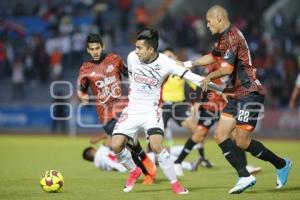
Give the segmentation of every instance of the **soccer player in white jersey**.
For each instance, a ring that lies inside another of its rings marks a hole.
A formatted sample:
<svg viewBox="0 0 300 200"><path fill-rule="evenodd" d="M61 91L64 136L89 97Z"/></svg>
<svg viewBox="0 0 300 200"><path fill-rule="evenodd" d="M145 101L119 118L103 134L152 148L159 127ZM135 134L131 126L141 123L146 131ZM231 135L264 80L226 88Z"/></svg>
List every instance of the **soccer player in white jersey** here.
<svg viewBox="0 0 300 200"><path fill-rule="evenodd" d="M123 165L119 163L113 151L107 146L103 144L104 145L100 145L97 149L93 147L88 147L84 149L83 154L83 158L88 161L90 161L94 163L95 167L106 171L113 171L126 172L127 170Z"/></svg>
<svg viewBox="0 0 300 200"><path fill-rule="evenodd" d="M149 139L150 147L156 155L159 165L163 172L170 182L173 192L177 194L187 194L188 190L181 186L176 177L172 161L168 152L163 147L163 143L164 129L160 106L161 98L161 89L168 76L173 74L183 78L192 82L199 86L203 77L195 74L178 65L175 61L162 54L157 52L159 36L157 30L146 28L138 33L137 40L135 44L135 50L128 55L127 61L130 85L129 88L129 102L127 107L125 107L113 131L112 144L112 148L121 164L125 166L130 173L124 188L124 192L128 192L132 190L136 181L141 174L141 169L135 165L129 152L125 147L128 140L136 140L138 129L142 128Z"/></svg>

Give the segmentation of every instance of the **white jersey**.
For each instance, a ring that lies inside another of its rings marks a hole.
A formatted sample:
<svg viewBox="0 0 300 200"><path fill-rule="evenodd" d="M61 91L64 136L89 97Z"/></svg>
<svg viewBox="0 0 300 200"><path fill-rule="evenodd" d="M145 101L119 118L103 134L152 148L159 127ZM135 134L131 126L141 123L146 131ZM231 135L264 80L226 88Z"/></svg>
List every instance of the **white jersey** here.
<svg viewBox="0 0 300 200"><path fill-rule="evenodd" d="M148 112L147 109L151 109L155 104L158 105L161 101L161 93L162 87L165 81L169 75L176 75L192 82L199 86L200 82L204 78L192 73L183 67L182 66L178 66L176 62L165 55L159 52L158 58L151 63L146 64L140 61L136 53L133 50L128 56L127 60L128 70L130 75L129 78L130 84L129 103L128 107L133 108L137 112Z"/></svg>
<svg viewBox="0 0 300 200"><path fill-rule="evenodd" d="M111 151L109 147L102 145L97 149L95 156L94 157L94 165L98 168L108 171L117 170L115 171L123 172L127 171L125 167L121 164L118 161L113 151Z"/></svg>
<svg viewBox="0 0 300 200"><path fill-rule="evenodd" d="M178 66L176 62L163 54L159 54L157 58L151 63L146 64L141 62L135 52L131 52L128 56L128 68L130 85L129 88L129 103L123 110L121 115L114 129L113 134L123 134L134 140L137 136L138 129L142 129L145 133L149 134L150 129L157 128L163 131L164 127L162 117L161 109L159 105L161 101L161 93L163 85L168 76L173 74L186 79L194 83L199 86L202 79L204 78L194 74L180 66Z"/></svg>

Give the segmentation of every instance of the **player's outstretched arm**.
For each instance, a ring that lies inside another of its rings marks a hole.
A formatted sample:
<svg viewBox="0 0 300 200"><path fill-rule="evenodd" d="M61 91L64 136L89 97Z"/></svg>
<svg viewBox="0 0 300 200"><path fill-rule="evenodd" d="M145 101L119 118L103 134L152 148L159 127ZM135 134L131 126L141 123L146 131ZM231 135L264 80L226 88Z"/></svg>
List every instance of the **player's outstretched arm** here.
<svg viewBox="0 0 300 200"><path fill-rule="evenodd" d="M206 78L202 76L200 76L181 66L179 62L175 62L175 61L171 59L167 59L166 62L166 67L169 67L170 70L170 74L173 74L179 76L179 77L184 79L193 83L199 87L202 87L202 81ZM212 82L210 82L207 84L208 89L220 92L222 92L224 88Z"/></svg>
<svg viewBox="0 0 300 200"><path fill-rule="evenodd" d="M216 56L215 58L212 54L209 54L202 56L197 59L192 61L190 60L191 61L186 61L183 63L185 68L191 68L195 66L204 66L210 64L211 64L217 61Z"/></svg>
<svg viewBox="0 0 300 200"><path fill-rule="evenodd" d="M182 78L184 78L184 79L192 82L196 85L202 88L203 86L202 82L203 82L204 79L205 81L205 77L197 75L197 74L190 72L192 71L187 70L183 75ZM210 90L219 91L217 92L221 92L225 89L219 85L216 84L210 81L207 86L208 89Z"/></svg>
<svg viewBox="0 0 300 200"><path fill-rule="evenodd" d="M217 70L210 73L206 76L204 80L201 81L202 85L202 87L203 91L207 91L207 89L211 89L209 87L211 83L211 80L228 75L229 75L233 72L234 68L233 66L228 63L224 61L221 64L222 67Z"/></svg>

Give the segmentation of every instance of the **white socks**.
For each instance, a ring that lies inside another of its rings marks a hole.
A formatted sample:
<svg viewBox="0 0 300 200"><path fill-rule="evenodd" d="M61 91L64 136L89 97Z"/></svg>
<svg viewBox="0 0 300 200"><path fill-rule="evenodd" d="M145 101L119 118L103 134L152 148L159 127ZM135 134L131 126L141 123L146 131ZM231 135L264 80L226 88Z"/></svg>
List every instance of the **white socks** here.
<svg viewBox="0 0 300 200"><path fill-rule="evenodd" d="M169 153L164 149L158 154L157 153L157 158L159 165L163 172L170 182L176 182L177 180L173 165L173 162L171 158Z"/></svg>
<svg viewBox="0 0 300 200"><path fill-rule="evenodd" d="M117 157L119 162L130 172L134 169L135 169L136 166L132 158L131 154L127 148L124 148L120 153L116 154Z"/></svg>

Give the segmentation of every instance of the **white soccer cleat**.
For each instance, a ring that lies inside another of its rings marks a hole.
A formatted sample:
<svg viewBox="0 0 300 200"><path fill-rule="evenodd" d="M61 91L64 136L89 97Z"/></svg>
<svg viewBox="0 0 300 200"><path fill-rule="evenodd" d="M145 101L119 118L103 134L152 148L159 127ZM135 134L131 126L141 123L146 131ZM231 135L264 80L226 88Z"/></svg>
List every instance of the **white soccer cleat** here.
<svg viewBox="0 0 300 200"><path fill-rule="evenodd" d="M256 178L252 175L248 176L250 177L240 177L237 182L235 186L229 191L229 194L239 194L246 190L246 189L251 187L255 185L256 183Z"/></svg>
<svg viewBox="0 0 300 200"><path fill-rule="evenodd" d="M174 164L174 169L176 176L183 176L184 175L183 170L181 166L181 164L175 163Z"/></svg>
<svg viewBox="0 0 300 200"><path fill-rule="evenodd" d="M246 167L247 171L251 174L253 174L257 173L261 171L261 167L251 165L247 165Z"/></svg>
<svg viewBox="0 0 300 200"><path fill-rule="evenodd" d="M131 191L134 187L135 186L124 186L123 191L127 193Z"/></svg>

